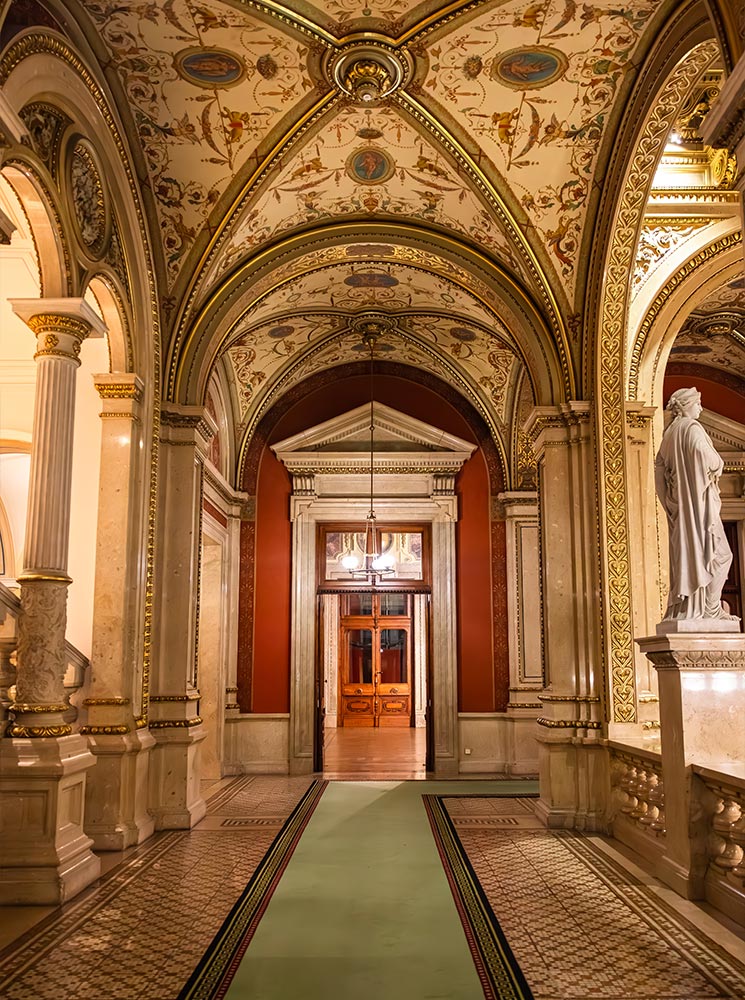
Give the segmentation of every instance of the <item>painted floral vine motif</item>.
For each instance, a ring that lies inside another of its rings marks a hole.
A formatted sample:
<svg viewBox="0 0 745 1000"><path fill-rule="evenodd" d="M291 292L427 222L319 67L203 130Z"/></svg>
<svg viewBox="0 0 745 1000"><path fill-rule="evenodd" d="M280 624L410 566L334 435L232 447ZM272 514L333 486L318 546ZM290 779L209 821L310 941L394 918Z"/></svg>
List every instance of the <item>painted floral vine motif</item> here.
<svg viewBox="0 0 745 1000"><path fill-rule="evenodd" d="M526 4L524 0L514 0L470 22L467 31L457 31L433 44L428 51L430 66L424 86L476 137L513 190L552 254L569 288L573 287L577 253L598 150L620 82L628 69L641 33L656 8L650 0L631 0L627 3L580 3L573 0L548 0Z"/></svg>
<svg viewBox="0 0 745 1000"><path fill-rule="evenodd" d="M529 281L509 238L500 229L494 217L442 155L422 138L391 106L368 111L347 107L273 179L271 189L257 196L234 226L205 280L208 285L252 251L280 233L300 225L345 216L376 216L407 217L439 225L464 234Z"/></svg>
<svg viewBox="0 0 745 1000"><path fill-rule="evenodd" d="M490 401L500 421L506 421L506 408L513 379L521 365L504 332L504 337L463 320L453 321L466 300L450 282L439 280L426 285L421 275L402 268L394 274L386 267L367 265L314 275L300 282L304 287L271 296L273 319L238 331L229 351L243 418L254 405L261 387L268 386L306 350L347 327L344 315L320 312L329 303L349 314L364 309L418 308L422 312L407 321L407 327L424 344L435 349L435 355L456 359ZM329 364L360 359L360 340L343 336L309 358L302 366L303 377ZM381 355L439 371L431 354L398 336L378 346ZM303 315L289 312L302 304ZM252 322L248 316L243 325Z"/></svg>
<svg viewBox="0 0 745 1000"><path fill-rule="evenodd" d="M131 0L92 0L85 8L100 28L102 39L109 48L131 104L147 162L161 226L170 278L175 279L186 253L241 162L274 125L313 85L305 71L307 48L254 19L240 9L202 2Z"/></svg>

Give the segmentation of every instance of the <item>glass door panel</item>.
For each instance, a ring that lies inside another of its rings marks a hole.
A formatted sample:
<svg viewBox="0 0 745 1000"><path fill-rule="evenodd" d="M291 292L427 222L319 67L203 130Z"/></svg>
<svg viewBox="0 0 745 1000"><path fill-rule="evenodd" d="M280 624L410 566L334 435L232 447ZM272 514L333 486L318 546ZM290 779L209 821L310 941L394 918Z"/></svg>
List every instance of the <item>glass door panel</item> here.
<svg viewBox="0 0 745 1000"><path fill-rule="evenodd" d="M348 671L347 682L352 685L373 684L373 656L372 631L368 629L349 629L348 634L348 654L347 663Z"/></svg>
<svg viewBox="0 0 745 1000"><path fill-rule="evenodd" d="M385 628L380 630L380 684L404 684L408 683L407 668L406 630L398 628Z"/></svg>

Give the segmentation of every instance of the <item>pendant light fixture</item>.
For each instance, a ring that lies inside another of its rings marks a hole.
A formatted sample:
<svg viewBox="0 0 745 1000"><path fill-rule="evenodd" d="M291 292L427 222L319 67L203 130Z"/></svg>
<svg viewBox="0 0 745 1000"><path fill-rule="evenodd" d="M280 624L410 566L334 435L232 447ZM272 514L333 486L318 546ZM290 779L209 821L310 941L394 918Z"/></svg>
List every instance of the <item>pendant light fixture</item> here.
<svg viewBox="0 0 745 1000"><path fill-rule="evenodd" d="M376 526L374 483L374 431L375 427L374 414L374 355L376 342L387 328L384 324L374 318L360 323L358 327L362 333L362 342L370 351L370 422L369 429L370 439L369 494L370 502L364 530L364 543L362 561L351 551L342 559L342 564L354 579L365 579L369 585L374 586L383 578L392 576L395 572L395 558L389 553L383 554L379 549L380 537Z"/></svg>

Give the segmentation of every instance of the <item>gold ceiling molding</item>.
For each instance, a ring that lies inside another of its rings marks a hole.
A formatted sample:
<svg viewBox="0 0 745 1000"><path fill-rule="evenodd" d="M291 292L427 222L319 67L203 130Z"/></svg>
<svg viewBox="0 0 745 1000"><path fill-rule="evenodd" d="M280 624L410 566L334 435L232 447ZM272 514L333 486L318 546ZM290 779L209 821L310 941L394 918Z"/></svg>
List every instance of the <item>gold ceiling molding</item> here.
<svg viewBox="0 0 745 1000"><path fill-rule="evenodd" d="M713 260L730 249L742 246L743 235L741 231L736 231L705 247L683 264L658 294L647 312L641 325L635 341L629 371L627 397L631 400L637 400L639 389L639 370L642 356L645 350L649 333L660 312L666 303L685 280L701 266Z"/></svg>
<svg viewBox="0 0 745 1000"><path fill-rule="evenodd" d="M575 375L569 351L566 327L550 284L522 228L518 226L498 192L486 174L449 131L445 129L438 119L409 93L395 95L394 100L406 110L410 116L427 129L467 173L515 240L515 244L533 276L546 308L552 330L555 335L561 362L566 399L573 399L576 393Z"/></svg>
<svg viewBox="0 0 745 1000"><path fill-rule="evenodd" d="M171 350L171 362L169 368L169 383L173 382L173 376L180 344L190 311L199 293L202 278L229 235L231 225L238 220L248 201L278 163L305 137L306 133L328 113L334 109L341 98L337 92L329 91L320 98L272 147L264 156L244 183L226 211L219 226L215 230L202 254L191 269L191 276L179 306L173 325L175 332L174 344Z"/></svg>
<svg viewBox="0 0 745 1000"><path fill-rule="evenodd" d="M341 240L368 243L377 240L398 245L403 242L407 256L425 253L420 268L453 282L478 302L485 312L502 322L493 305L474 289L473 275L477 266L482 272L481 282L519 316L527 316L535 333L535 343L542 353L546 377L554 392L561 387L555 383L560 376L559 358L549 358L542 338L555 345L543 319L515 278L495 261L448 235L431 232L423 227L393 222L370 223L362 230L358 222L345 222L318 229L311 233L292 234L276 246L268 248L246 263L232 278L232 283L215 291L201 307L186 336L173 377L168 386L169 398L185 400L188 394L187 385L193 374L197 351L214 324L218 308L229 300L235 301L249 283L256 284L256 272L264 267L268 278L279 269L278 262L302 255L302 260L312 260L312 266L290 272L261 290L262 298L295 278L328 265L323 252L332 250ZM441 260L450 266L439 270L427 252L430 249L444 255ZM222 335L213 352L215 358L223 347L227 336L234 327L237 318ZM462 277L453 273L452 265L453 255L460 263ZM334 255L333 262L337 264L347 257ZM313 241L327 245L313 251ZM529 368L534 359L524 356L523 360Z"/></svg>
<svg viewBox="0 0 745 1000"><path fill-rule="evenodd" d="M604 661L609 665L613 723L633 723L637 718L635 699L635 660L630 577L624 408L625 396L624 362L631 274L648 197L658 159L684 100L701 75L719 55L717 43L709 41L696 46L675 68L665 83L639 134L634 153L626 172L621 198L616 211L611 242L606 258L605 279L601 295L599 350L596 394L601 403L597 410L599 447L598 526L605 544L600 546L602 571L608 585L604 587L603 628Z"/></svg>
<svg viewBox="0 0 745 1000"><path fill-rule="evenodd" d="M151 667L155 552L155 532L157 511L158 464L161 368L159 300L154 275L155 269L150 247L149 236L139 196L139 188L117 126L111 113L107 98L81 59L61 37L45 32L24 35L8 49L0 62L0 87L5 84L12 71L26 59L37 54L45 54L57 58L72 68L90 94L105 123L123 168L136 215L149 295L149 308L152 327L152 381L153 409L150 436L150 464L149 493L147 503L147 524L144 611L143 615L141 687L136 728L141 729L148 725L150 673Z"/></svg>

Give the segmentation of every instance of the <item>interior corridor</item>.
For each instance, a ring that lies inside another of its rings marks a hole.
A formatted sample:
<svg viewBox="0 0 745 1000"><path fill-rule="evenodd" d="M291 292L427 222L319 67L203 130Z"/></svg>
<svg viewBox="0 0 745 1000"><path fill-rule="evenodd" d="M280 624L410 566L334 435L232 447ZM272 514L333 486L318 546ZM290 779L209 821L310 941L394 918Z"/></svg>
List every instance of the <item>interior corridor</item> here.
<svg viewBox="0 0 745 1000"><path fill-rule="evenodd" d="M328 780L418 780L426 778L426 730L422 728L341 728L326 728L324 740L324 765L323 776Z"/></svg>

